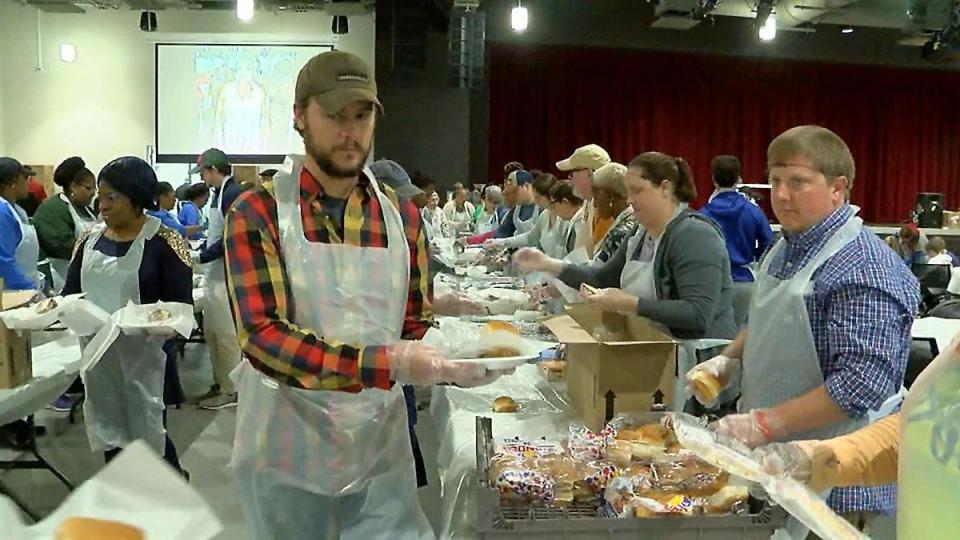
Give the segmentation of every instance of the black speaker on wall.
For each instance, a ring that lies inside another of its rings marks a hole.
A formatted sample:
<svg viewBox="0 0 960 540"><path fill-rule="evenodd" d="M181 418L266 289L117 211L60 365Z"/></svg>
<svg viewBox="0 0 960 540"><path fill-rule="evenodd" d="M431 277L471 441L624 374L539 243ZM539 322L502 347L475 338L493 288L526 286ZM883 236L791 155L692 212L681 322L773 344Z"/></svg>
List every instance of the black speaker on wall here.
<svg viewBox="0 0 960 540"><path fill-rule="evenodd" d="M333 34L340 35L347 34L349 31L349 26L348 17L343 15L335 15L332 19L332 26L331 30Z"/></svg>
<svg viewBox="0 0 960 540"><path fill-rule="evenodd" d="M155 12L149 11L142 11L140 17L140 29L145 32L153 32L157 31L157 17Z"/></svg>
<svg viewBox="0 0 960 540"><path fill-rule="evenodd" d="M916 199L915 212L915 222L922 228L941 228L943 224L943 213L944 207L943 200L944 196L943 193L918 193Z"/></svg>

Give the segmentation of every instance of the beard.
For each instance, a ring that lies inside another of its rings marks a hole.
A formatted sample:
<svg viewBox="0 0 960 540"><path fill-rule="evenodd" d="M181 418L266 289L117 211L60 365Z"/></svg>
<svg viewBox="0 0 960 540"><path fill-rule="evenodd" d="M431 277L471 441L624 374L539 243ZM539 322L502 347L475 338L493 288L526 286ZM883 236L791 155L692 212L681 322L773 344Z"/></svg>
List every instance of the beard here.
<svg viewBox="0 0 960 540"><path fill-rule="evenodd" d="M315 161L320 170L332 178L344 179L357 177L363 169L369 155L370 147L364 148L357 142L350 142L335 146L328 152L323 149L314 141L307 123L304 127L303 136L306 153ZM352 167L341 167L334 163L331 156L332 151L352 150L361 154L358 164Z"/></svg>

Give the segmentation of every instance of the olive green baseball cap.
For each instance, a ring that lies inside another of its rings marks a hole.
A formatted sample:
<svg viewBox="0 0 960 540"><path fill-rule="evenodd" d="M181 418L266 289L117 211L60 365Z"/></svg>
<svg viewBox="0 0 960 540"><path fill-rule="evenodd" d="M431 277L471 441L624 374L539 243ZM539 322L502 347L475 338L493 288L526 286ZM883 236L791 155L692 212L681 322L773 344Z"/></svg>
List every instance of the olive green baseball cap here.
<svg viewBox="0 0 960 540"><path fill-rule="evenodd" d="M383 107L377 96L377 84L373 73L369 66L356 55L342 51L330 51L318 55L309 60L300 71L296 82L295 97L297 103L303 103L313 96L327 113L336 114L348 104L357 101L370 101L383 114Z"/></svg>
<svg viewBox="0 0 960 540"><path fill-rule="evenodd" d="M199 172L203 169L209 167L229 166L230 165L228 157L223 151L216 148L210 148L202 153L198 158L196 166L189 170L189 174L195 174Z"/></svg>

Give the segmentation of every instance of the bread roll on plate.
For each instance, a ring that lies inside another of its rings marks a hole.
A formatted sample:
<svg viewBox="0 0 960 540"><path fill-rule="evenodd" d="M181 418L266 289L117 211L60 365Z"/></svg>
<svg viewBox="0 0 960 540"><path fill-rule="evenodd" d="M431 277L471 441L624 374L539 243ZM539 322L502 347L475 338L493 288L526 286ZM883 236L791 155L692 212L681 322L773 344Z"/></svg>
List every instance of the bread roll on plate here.
<svg viewBox="0 0 960 540"><path fill-rule="evenodd" d="M142 540L146 538L142 530L136 527L119 522L83 517L70 517L61 522L55 533L55 540Z"/></svg>

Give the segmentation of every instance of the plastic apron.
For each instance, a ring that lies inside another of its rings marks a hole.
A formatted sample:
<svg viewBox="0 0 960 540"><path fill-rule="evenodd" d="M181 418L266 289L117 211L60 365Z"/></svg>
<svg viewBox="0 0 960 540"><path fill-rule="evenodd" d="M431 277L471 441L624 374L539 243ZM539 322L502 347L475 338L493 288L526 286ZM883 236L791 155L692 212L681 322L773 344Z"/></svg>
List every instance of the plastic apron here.
<svg viewBox="0 0 960 540"><path fill-rule="evenodd" d="M960 458L960 352L960 338L955 337L949 348L945 350L925 369L912 386L903 406L901 448L900 447L897 523L897 537L907 539L941 540L956 537L958 533L947 524L956 523L956 513L960 500L960 469L957 465Z"/></svg>
<svg viewBox="0 0 960 540"><path fill-rule="evenodd" d="M85 219L79 215L73 204L69 200L65 194L61 193L57 196L66 204L71 216L73 222L75 237L79 238L97 224L97 219ZM70 263L70 259L64 259L50 258L50 267L54 290L59 292L65 284Z"/></svg>
<svg viewBox="0 0 960 540"><path fill-rule="evenodd" d="M39 274L37 270L40 250L38 237L34 226L30 224L29 219L23 211L16 205L0 197L0 202L6 204L17 219L20 224L21 230L21 240L15 251L15 261L18 267L28 279L32 281L38 288L42 288L42 283L38 282Z"/></svg>
<svg viewBox="0 0 960 540"><path fill-rule="evenodd" d="M358 393L296 389L273 381L244 361L233 374L239 393L238 419L231 466L236 469L245 511L258 539L353 539L434 538L433 532L419 505L406 408L400 384L389 391L367 388ZM292 322L330 340L366 345L384 345L400 340L409 286L409 251L400 214L390 200L371 182L384 214L389 246L385 249L309 242L304 235L299 203L299 180L302 167L302 156L290 157L275 181L279 228L285 271L296 302ZM304 506L304 500L310 508L307 516L291 517L292 509Z"/></svg>
<svg viewBox="0 0 960 540"><path fill-rule="evenodd" d="M530 218L526 220L522 220L520 217L520 208L527 205L517 205L513 213L513 222L515 229L514 235L524 234L533 228L540 213L540 208L533 204L533 212Z"/></svg>
<svg viewBox="0 0 960 540"><path fill-rule="evenodd" d="M637 250L643 249L639 242L645 241L647 237L646 230L639 227L637 231L627 242L627 260L621 272L620 285L623 290L642 299L654 300L658 298L656 289L654 273L654 263L659 242L654 240L654 246L649 260L644 261L636 260Z"/></svg>
<svg viewBox="0 0 960 540"><path fill-rule="evenodd" d="M554 258L561 259L567 255L566 245L569 234L570 225L568 221L563 220L554 213L547 210L548 215L546 218L545 228L541 231L540 240L540 245L544 253L548 256ZM551 225L551 218L553 222Z"/></svg>
<svg viewBox="0 0 960 540"><path fill-rule="evenodd" d="M230 307L225 272L225 260L217 259L206 264L205 272L206 276L205 284L204 307L203 311L205 327L222 338L229 339L236 339L236 329ZM222 199L226 180L210 206L208 233L206 243L207 247L222 239L224 232L224 215L222 207Z"/></svg>
<svg viewBox="0 0 960 540"><path fill-rule="evenodd" d="M163 342L146 336L129 336L121 333L95 366L81 372L86 391L86 398L83 405L88 439L92 450L101 451L113 448L122 448L139 439L143 440L159 455L164 455L165 437L162 416L164 409L163 394L166 356L162 348ZM124 257L107 256L93 248L106 230L106 225L98 225L85 243L81 271L81 287L86 299L111 314L126 306L128 302L140 303L139 271L143 258L145 242L156 234L160 226L160 220L148 216L146 222ZM91 339L82 337L81 345L86 347Z"/></svg>
<svg viewBox="0 0 960 540"><path fill-rule="evenodd" d="M769 273L769 266L785 248L786 242L782 237L770 250L759 270L749 315L749 332L744 351L739 410L743 412L775 406L808 393L824 383L804 296L813 288L812 276L819 267L848 244L856 240L863 228L861 219L852 214L845 224L838 229L815 256L790 279L780 280ZM868 417L849 419L829 427L792 434L789 440L823 440L850 433L868 424ZM787 529L793 538L804 538L806 528L792 518L788 520ZM823 500L829 495L828 491L821 494Z"/></svg>

